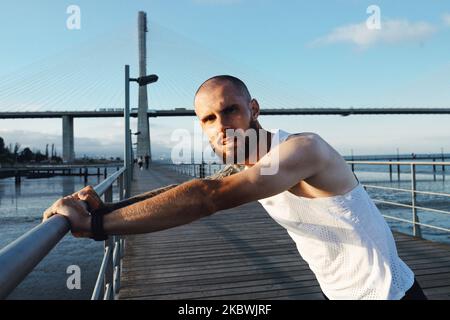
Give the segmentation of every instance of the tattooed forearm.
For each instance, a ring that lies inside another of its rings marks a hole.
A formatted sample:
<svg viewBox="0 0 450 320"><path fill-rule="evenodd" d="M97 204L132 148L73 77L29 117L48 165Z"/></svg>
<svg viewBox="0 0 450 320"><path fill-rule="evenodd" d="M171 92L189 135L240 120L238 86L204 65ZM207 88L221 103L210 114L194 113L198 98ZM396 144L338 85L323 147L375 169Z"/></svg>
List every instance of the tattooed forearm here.
<svg viewBox="0 0 450 320"><path fill-rule="evenodd" d="M96 213L98 213L107 214L111 212L133 204L153 197L159 194L169 190L179 185L177 184L173 184L171 185L152 190L121 201L113 203L105 203L105 206L97 210Z"/></svg>
<svg viewBox="0 0 450 320"><path fill-rule="evenodd" d="M148 192L141 194L135 196L115 203L105 203L105 206L101 208L96 211L98 213L107 214L111 212L133 204L153 197L159 194L167 191L173 188L178 186L178 184L174 184L152 190ZM224 178L224 177L232 175L242 170L242 166L230 165L225 167L216 173L212 175L205 178L206 179L215 180Z"/></svg>

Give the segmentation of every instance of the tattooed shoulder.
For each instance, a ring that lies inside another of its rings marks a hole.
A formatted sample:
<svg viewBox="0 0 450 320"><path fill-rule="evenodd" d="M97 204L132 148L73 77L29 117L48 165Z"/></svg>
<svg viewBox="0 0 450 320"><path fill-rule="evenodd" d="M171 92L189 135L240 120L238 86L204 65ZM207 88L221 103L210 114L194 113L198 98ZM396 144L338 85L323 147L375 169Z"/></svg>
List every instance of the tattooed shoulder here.
<svg viewBox="0 0 450 320"><path fill-rule="evenodd" d="M221 179L225 177L230 176L239 172L243 171L245 168L245 166L241 165L226 165L226 166L214 174L205 178L206 179L214 180Z"/></svg>

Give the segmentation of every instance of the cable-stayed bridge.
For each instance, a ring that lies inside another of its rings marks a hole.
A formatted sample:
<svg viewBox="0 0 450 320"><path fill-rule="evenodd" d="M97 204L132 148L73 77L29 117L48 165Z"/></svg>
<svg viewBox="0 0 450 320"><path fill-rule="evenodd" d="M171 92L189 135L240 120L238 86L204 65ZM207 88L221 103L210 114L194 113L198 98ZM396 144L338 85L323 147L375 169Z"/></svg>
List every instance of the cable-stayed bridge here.
<svg viewBox="0 0 450 320"><path fill-rule="evenodd" d="M380 107L377 103L355 107L337 106L334 101L323 96L313 95L299 88L290 88L289 85L225 59L191 40L152 21L148 26L146 16L140 12L137 33L136 25L124 26L105 35L99 35L90 41L43 59L4 76L0 80L0 119L24 119L61 118L63 125L63 159L68 162L73 161L75 154L74 149L73 118L100 118L123 117L124 94L123 65L130 64L134 74L141 76L147 74L147 61L149 71L156 73L160 76L160 81L148 87L131 87L131 106L138 106L131 110L131 117L139 118L137 131L142 133L138 136L138 153L151 153L148 123L148 118L196 116L192 107L193 94L197 88L205 79L218 74L235 74L248 83L253 96L257 97L262 107L261 115L335 115L344 116L357 115L450 114L450 108L437 108L433 106L420 108L393 104L388 107ZM146 53L148 32L151 53L148 60Z"/></svg>
<svg viewBox="0 0 450 320"><path fill-rule="evenodd" d="M261 109L261 115L337 115L341 116L360 115L381 115L430 114L450 114L450 108L293 108L287 109L279 108ZM0 119L24 119L47 118L61 118L65 116L75 118L104 118L123 117L123 109L117 108L93 111L73 111L21 112L0 112ZM146 115L150 118L169 117L196 116L195 110L186 108L176 108L172 109L148 110ZM138 111L131 111L130 116L136 118L138 115Z"/></svg>

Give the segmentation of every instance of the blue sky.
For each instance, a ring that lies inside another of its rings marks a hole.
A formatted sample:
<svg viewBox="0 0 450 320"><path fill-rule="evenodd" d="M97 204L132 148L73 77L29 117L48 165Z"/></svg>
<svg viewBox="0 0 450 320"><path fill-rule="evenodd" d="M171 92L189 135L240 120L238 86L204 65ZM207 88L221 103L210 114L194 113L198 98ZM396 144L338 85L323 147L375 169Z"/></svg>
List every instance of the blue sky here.
<svg viewBox="0 0 450 320"><path fill-rule="evenodd" d="M110 0L106 1L17 0L2 3L0 14L0 76L0 110L15 108L44 110L55 109L90 109L107 104L122 107L123 98L122 77L123 64L128 63L136 73L136 19L138 10L146 11L149 18L149 70L160 75L160 82L149 89L150 108L190 107L195 89L206 77L219 73L230 73L243 78L264 107L447 107L450 100L450 4L445 1L364 1L352 0L316 1L227 0L126 1ZM356 154L394 153L397 147L404 152L440 152L441 148L450 151L449 116L385 116L323 117L298 116L294 117L263 117L260 122L269 129L282 128L292 131L317 131L342 153L348 154L352 148ZM121 121L111 120L75 120L76 154L91 153L117 154L122 151ZM60 120L0 120L0 133L6 140L42 148L43 141L53 140L60 145L61 125ZM169 134L176 128L194 129L194 118L151 119L151 127L155 150L168 150L173 145ZM81 30L67 30L67 7L74 4L81 8ZM381 30L368 30L364 23L370 15L365 10L373 4L380 8ZM21 77L31 79L21 90L14 87ZM133 89L133 104L137 92Z"/></svg>

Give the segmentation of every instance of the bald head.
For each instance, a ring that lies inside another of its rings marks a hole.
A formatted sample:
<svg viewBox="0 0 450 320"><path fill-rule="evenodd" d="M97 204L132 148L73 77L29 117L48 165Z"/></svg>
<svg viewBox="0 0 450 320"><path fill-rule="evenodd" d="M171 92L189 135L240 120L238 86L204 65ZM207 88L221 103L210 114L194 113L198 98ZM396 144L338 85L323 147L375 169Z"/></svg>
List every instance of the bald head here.
<svg viewBox="0 0 450 320"><path fill-rule="evenodd" d="M257 119L259 115L259 105L256 99L252 99L250 94L245 84L239 78L223 75L211 78L204 82L199 88L196 93L194 102L196 115L200 121L201 128L207 135L211 145L216 154L222 158L227 155L237 154L237 150L242 147L245 151L247 155L253 154L254 150L249 147L248 138L243 142L236 142L230 137L227 138L228 130L247 132L250 129L257 130L261 128Z"/></svg>
<svg viewBox="0 0 450 320"><path fill-rule="evenodd" d="M217 88L218 87L223 86L232 87L234 91L234 94L239 95L244 97L247 102L251 102L251 96L247 87L243 81L238 78L228 75L220 75L211 78L202 83L196 92L195 97L202 93L208 92Z"/></svg>

